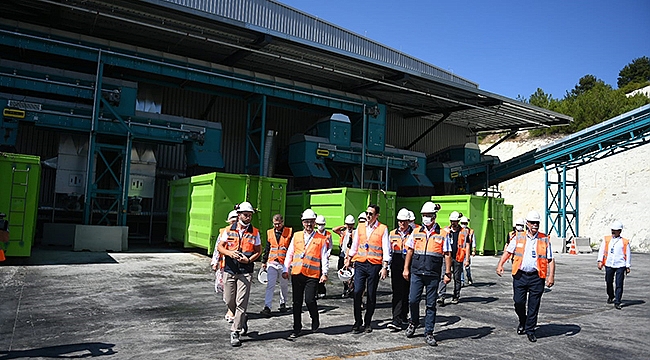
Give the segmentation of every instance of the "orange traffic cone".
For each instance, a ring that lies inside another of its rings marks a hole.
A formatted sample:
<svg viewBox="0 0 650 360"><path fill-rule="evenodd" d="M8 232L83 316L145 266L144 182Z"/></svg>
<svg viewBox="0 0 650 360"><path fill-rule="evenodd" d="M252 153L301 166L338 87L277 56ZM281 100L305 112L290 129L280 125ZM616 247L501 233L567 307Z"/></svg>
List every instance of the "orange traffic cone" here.
<svg viewBox="0 0 650 360"><path fill-rule="evenodd" d="M4 252L1 248L0 251L0 262L7 260L5 258L5 256Z"/></svg>
<svg viewBox="0 0 650 360"><path fill-rule="evenodd" d="M574 237L571 241L570 249L569 254L576 255L577 255L576 243Z"/></svg>

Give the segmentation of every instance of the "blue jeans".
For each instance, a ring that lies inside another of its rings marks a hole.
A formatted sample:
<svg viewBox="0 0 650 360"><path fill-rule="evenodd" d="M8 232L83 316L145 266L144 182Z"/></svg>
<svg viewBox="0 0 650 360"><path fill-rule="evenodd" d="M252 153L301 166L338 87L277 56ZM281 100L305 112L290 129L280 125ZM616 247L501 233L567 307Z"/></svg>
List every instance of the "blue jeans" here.
<svg viewBox="0 0 650 360"><path fill-rule="evenodd" d="M438 285L440 281L440 275L429 276L425 275L417 275L411 274L410 279L410 283L409 304L411 316L411 322L417 327L419 324L419 305L422 298L422 291L426 286L426 299L425 334L432 334L434 329L436 314L436 304Z"/></svg>
<svg viewBox="0 0 650 360"><path fill-rule="evenodd" d="M623 290L624 279L626 271L626 267L616 268L609 267L605 266L605 277L607 289L608 298L613 299L615 304L620 304L622 296ZM615 290L613 284L615 276L616 281L616 285Z"/></svg>

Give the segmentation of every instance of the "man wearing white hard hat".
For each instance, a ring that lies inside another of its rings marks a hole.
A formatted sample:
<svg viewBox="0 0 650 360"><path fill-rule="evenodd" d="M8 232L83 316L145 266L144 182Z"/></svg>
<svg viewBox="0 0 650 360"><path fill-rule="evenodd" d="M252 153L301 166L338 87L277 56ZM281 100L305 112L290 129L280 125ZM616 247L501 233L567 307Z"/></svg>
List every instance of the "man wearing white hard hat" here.
<svg viewBox="0 0 650 360"><path fill-rule="evenodd" d="M599 250L597 266L600 271L605 266L605 273L606 289L608 297L607 302L609 304L614 303L615 309L622 310L621 302L625 275L630 273L631 259L631 250L629 240L621 237L621 233L623 229L623 224L617 220L611 224L611 235L605 236ZM614 290L614 277L616 280L616 286Z"/></svg>
<svg viewBox="0 0 650 360"><path fill-rule="evenodd" d="M318 284L326 282L328 278L329 262L327 238L323 235L314 230L316 215L311 209L306 209L302 214L301 219L304 230L295 232L288 250L284 265L286 271L281 275L287 279L291 276L293 302L292 306L293 314L293 330L289 338L294 339L301 335L302 327L302 310L303 298L312 320L311 329L314 333L320 325L316 294Z"/></svg>
<svg viewBox="0 0 650 360"><path fill-rule="evenodd" d="M554 284L555 264L552 253L551 244L548 237L539 231L541 217L537 211L530 211L526 217L526 231L518 232L507 248L497 265L496 274L501 277L504 271L503 265L512 255L513 296L515 311L520 321L516 331L520 335L526 334L529 342L536 342L535 329L542 295L544 291L544 285L551 288Z"/></svg>
<svg viewBox="0 0 650 360"><path fill-rule="evenodd" d="M245 335L248 330L246 312L250 295L252 274L254 267L254 262L261 254L261 240L258 229L252 226L251 222L254 209L249 202L244 202L235 207L238 214L238 221L230 226L220 235L217 248L221 254L225 256L224 271L224 292L228 309L234 313L234 320L231 330L231 346L241 346L240 335Z"/></svg>
<svg viewBox="0 0 650 360"><path fill-rule="evenodd" d="M414 214L414 212L409 210L408 212L409 214L409 225L413 231L417 226L417 225L415 222L416 218Z"/></svg>
<svg viewBox="0 0 650 360"><path fill-rule="evenodd" d="M451 280L451 247L446 232L438 226L435 221L440 206L429 201L422 206L421 212L423 225L412 232L405 244L407 251L403 273L403 277L410 281L409 303L411 319L406 330L406 337L410 338L414 336L416 330L420 323L419 306L423 291L426 287L426 309L424 334L426 343L431 346L438 346L433 334L436 317L436 302L438 286L443 273L442 281L448 284Z"/></svg>
<svg viewBox="0 0 650 360"><path fill-rule="evenodd" d="M315 222L316 224L316 230L319 234L324 235L327 239L328 253L327 255L329 259L333 245L331 233L326 230L326 218L322 215L317 215ZM325 282L318 283L317 296L320 300L326 296L326 289Z"/></svg>
<svg viewBox="0 0 650 360"><path fill-rule="evenodd" d="M366 209L366 224L360 224L353 238L353 242L346 259L346 268L354 262L355 273L354 278L354 323L351 331L356 334L363 332L372 333L371 321L376 307L376 298L379 279L384 280L388 274L388 265L390 261L390 246L387 227L379 222L380 206L371 203ZM365 316L362 316L362 298L367 288L367 300Z"/></svg>
<svg viewBox="0 0 650 360"><path fill-rule="evenodd" d="M282 314L287 311L286 303L288 292L288 279L281 277L284 270L284 263L293 232L292 228L284 226L284 220L282 214L275 214L272 219L273 224L273 228L267 230L267 241L262 256L262 269L267 271L267 284L265 296L265 305L260 314L267 316L271 316L272 301L277 280L280 284L280 301L279 310Z"/></svg>
<svg viewBox="0 0 650 360"><path fill-rule="evenodd" d="M452 261L452 270L454 286L451 304L458 304L462 286L461 279L461 275L463 271L463 267L467 264L467 258L469 255L470 243L467 241L465 232L461 231L462 229L459 223L461 216L460 212L454 211L449 216L450 225L444 228L444 232L447 235L450 246L450 253ZM437 303L443 307L446 294L446 284L444 281L439 283L438 299Z"/></svg>
<svg viewBox="0 0 650 360"><path fill-rule="evenodd" d="M468 245L468 251L471 247L471 254L468 252L466 255L465 263L464 264L465 272L467 275L467 281L468 285L473 285L473 280L471 270L471 257L475 256L476 252L476 244L474 230L469 227L469 220L466 216L462 216L460 220L461 232L461 236L463 236ZM461 272L461 281L463 284L465 280L463 272Z"/></svg>
<svg viewBox="0 0 650 360"><path fill-rule="evenodd" d="M413 230L409 225L409 213L408 209L402 208L397 212L398 227L389 233L392 254L390 268L391 266L392 307L392 321L387 326L394 331L400 331L407 324L408 320L409 304L408 300L409 296L410 283L403 276L404 265L406 253L405 243Z"/></svg>
<svg viewBox="0 0 650 360"><path fill-rule="evenodd" d="M224 265L225 260L223 255L217 250L218 243L216 243L215 248L211 262L211 266L215 274L215 291L218 293L222 293L223 300L227 305L224 289ZM238 220L238 215L236 210L232 210L228 215L226 222L230 225L225 227L219 230L219 236L216 241L220 241L222 233ZM230 323L234 322L234 314L228 309L224 319Z"/></svg>
<svg viewBox="0 0 650 360"><path fill-rule="evenodd" d="M363 212L358 215L358 221L361 225L361 223L365 223L367 219L366 212Z"/></svg>
<svg viewBox="0 0 650 360"><path fill-rule="evenodd" d="M348 251L352 244L352 241L355 229L355 219L353 215L347 215L345 218L345 224L333 228L332 231L340 237L339 246L339 252L338 269L342 269L345 265L345 259ZM348 281L343 282L344 287L342 297L344 298L349 296L353 293L349 290L353 288L353 280L352 278Z"/></svg>

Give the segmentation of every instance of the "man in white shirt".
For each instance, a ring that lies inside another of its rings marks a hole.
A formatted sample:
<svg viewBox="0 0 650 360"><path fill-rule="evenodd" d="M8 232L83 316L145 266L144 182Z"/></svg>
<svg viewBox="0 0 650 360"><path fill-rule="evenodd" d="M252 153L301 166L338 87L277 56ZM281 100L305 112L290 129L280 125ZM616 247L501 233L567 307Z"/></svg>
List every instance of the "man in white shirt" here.
<svg viewBox="0 0 650 360"><path fill-rule="evenodd" d="M599 250L597 267L600 271L605 266L605 279L607 288L608 304L614 303L616 309L622 309L621 302L624 279L625 275L630 273L631 259L631 251L628 239L620 237L624 225L619 221L614 221L611 225L611 236L605 236ZM616 286L615 291L613 285L614 277L616 277Z"/></svg>

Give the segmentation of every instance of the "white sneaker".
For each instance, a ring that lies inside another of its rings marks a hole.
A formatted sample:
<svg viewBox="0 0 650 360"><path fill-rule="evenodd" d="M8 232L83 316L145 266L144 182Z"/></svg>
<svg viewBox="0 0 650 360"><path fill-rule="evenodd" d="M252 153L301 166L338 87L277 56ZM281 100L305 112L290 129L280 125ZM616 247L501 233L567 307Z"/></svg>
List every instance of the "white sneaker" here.
<svg viewBox="0 0 650 360"><path fill-rule="evenodd" d="M231 332L231 336L230 345L234 347L241 346L241 342L239 337L239 333L237 332Z"/></svg>

